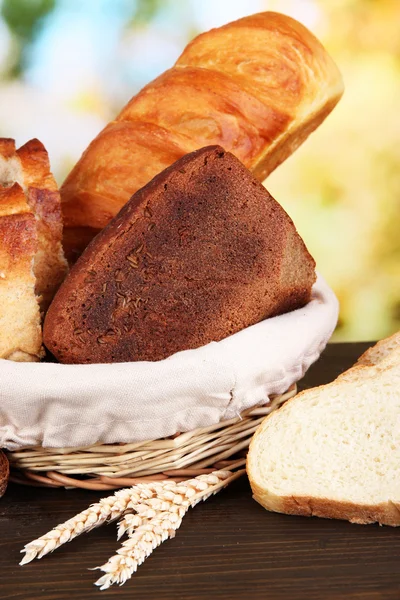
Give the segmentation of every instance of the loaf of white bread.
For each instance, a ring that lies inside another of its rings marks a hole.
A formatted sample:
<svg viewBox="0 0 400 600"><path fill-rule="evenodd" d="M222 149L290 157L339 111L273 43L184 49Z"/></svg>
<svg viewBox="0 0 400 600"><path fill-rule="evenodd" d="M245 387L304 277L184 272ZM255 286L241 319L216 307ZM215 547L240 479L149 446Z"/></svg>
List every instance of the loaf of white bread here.
<svg viewBox="0 0 400 600"><path fill-rule="evenodd" d="M48 155L43 145L34 138L16 151L14 139L0 138L0 346L0 358L18 361L38 361L44 356L42 344L42 322L43 316L55 292L66 274L67 266L61 245L62 225L59 191L50 170Z"/></svg>
<svg viewBox="0 0 400 600"><path fill-rule="evenodd" d="M250 445L247 462L247 470L254 498L268 510L289 514L342 519L361 524L376 523L400 526L400 331L367 351L354 366L329 384L304 391L266 418L257 431Z"/></svg>
<svg viewBox="0 0 400 600"><path fill-rule="evenodd" d="M373 366L377 364L387 357L392 351L400 348L400 331L391 336L380 341L365 352L358 360L355 366L347 371L347 373L351 372L355 372L356 367L361 366Z"/></svg>
<svg viewBox="0 0 400 600"><path fill-rule="evenodd" d="M271 11L251 15L199 35L189 43L173 67L162 74L132 98L115 119L107 125L91 143L61 187L62 205L65 225L64 246L69 259L74 261L94 235L107 225L134 193L167 167L184 155L206 146L217 144L234 154L261 182L286 159L331 112L343 93L343 83L339 70L323 46L307 28L288 16Z"/></svg>

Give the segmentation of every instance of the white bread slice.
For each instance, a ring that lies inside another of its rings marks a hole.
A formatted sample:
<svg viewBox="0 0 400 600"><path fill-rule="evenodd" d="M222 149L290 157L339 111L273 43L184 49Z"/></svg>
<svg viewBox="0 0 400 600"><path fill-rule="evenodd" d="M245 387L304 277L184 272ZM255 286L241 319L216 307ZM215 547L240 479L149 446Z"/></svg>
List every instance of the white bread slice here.
<svg viewBox="0 0 400 600"><path fill-rule="evenodd" d="M304 391L266 418L253 437L248 454L247 469L254 498L268 510L290 514L343 519L362 524L377 522L394 526L400 525L400 348L392 348L384 358L381 351L369 354L380 359L375 366L361 366L351 369L351 375L346 379L345 374L330 384Z"/></svg>
<svg viewBox="0 0 400 600"><path fill-rule="evenodd" d="M339 381L357 379L362 375L362 370L371 366L377 365L384 359L389 356L393 350L400 348L400 331L391 336L379 341L360 356L356 363L349 369L341 374L336 380Z"/></svg>
<svg viewBox="0 0 400 600"><path fill-rule="evenodd" d="M378 363L382 360L390 353L394 350L400 347L400 330L391 336L384 339L380 341L376 344L367 350L357 361L356 365L361 365L370 366L374 365Z"/></svg>

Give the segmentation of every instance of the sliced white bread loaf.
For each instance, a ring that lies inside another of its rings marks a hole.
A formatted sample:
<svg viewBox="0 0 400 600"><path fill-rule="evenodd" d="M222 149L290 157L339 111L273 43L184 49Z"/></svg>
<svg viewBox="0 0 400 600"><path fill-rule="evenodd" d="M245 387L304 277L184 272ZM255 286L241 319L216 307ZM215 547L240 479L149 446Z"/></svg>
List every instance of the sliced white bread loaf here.
<svg viewBox="0 0 400 600"><path fill-rule="evenodd" d="M349 369L341 374L336 380L339 381L356 379L356 380L363 376L361 371L364 369L378 364L396 349L400 348L400 331L391 336L381 340L362 354L354 365ZM368 372L366 372L366 376L368 376Z"/></svg>
<svg viewBox="0 0 400 600"><path fill-rule="evenodd" d="M395 349L400 348L400 330L391 336L384 339L380 341L376 344L367 350L357 361L356 365L372 366L378 363L386 357L390 353Z"/></svg>
<svg viewBox="0 0 400 600"><path fill-rule="evenodd" d="M400 347L394 347L385 355L382 342L380 350L370 351L369 358L378 361L376 365L355 367L330 384L305 391L266 418L253 437L248 454L247 469L254 498L268 510L290 514L343 519L362 524L377 522L394 526L400 525Z"/></svg>

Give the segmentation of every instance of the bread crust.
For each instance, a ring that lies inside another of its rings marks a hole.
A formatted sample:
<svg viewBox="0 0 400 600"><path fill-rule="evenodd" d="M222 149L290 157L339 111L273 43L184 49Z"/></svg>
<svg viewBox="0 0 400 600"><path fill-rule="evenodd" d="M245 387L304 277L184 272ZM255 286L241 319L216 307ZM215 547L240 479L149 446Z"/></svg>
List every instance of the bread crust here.
<svg viewBox="0 0 400 600"><path fill-rule="evenodd" d="M255 433L250 444L246 462L246 467L254 499L269 511L302 516L314 516L333 519L347 520L353 523L360 524L378 523L382 525L400 526L400 505L396 500L377 504L361 504L343 501L336 501L329 498L300 495L278 495L260 484L257 465L255 458L258 439L262 434L269 419L276 417L272 412L261 424ZM400 347L397 342L399 333L379 342L364 353L353 366L338 377L333 382L303 391L287 401L279 410L281 415L286 411L290 410L291 404L308 395L312 391L318 392L334 387L337 383L371 379L386 370L400 363Z"/></svg>
<svg viewBox="0 0 400 600"><path fill-rule="evenodd" d="M210 144L219 144L238 158L262 181L300 145L331 111L343 93L343 83L338 69L321 44L304 26L287 16L272 12L266 12L244 18L196 37L186 48L173 67L148 85L125 106L114 121L108 125L90 145L67 178L61 190L66 231L64 244L69 258L80 253L87 242L88 228L97 231L106 225L133 194L163 169L188 152ZM76 233L81 227L86 229L81 241ZM68 236L68 228L74 229L76 235Z"/></svg>
<svg viewBox="0 0 400 600"><path fill-rule="evenodd" d="M35 256L34 269L36 280L36 292L39 297L42 311L46 311L55 293L65 276L68 268L62 247L62 236L63 228L61 210L61 202L59 190L50 169L48 154L43 144L38 139L32 139L15 152L20 162L27 201L37 220L38 249Z"/></svg>
<svg viewBox="0 0 400 600"><path fill-rule="evenodd" d="M16 151L15 140L11 138L0 138L0 154L3 158L8 159L14 156Z"/></svg>
<svg viewBox="0 0 400 600"><path fill-rule="evenodd" d="M181 350L198 347L223 338L263 319L302 306L308 302L315 279L315 264L289 217L265 189L235 157L218 146L211 146L187 155L157 176L134 195L117 216L91 243L75 265L54 299L46 318L44 328L45 345L62 362L116 362L136 360L159 360Z"/></svg>
<svg viewBox="0 0 400 600"><path fill-rule="evenodd" d="M30 140L16 150L16 154L20 162L23 173L24 183L25 188L33 187L51 191L58 192L58 188L54 178L50 170L50 165L47 151L42 143L35 138Z"/></svg>
<svg viewBox="0 0 400 600"><path fill-rule="evenodd" d="M265 508L270 511L293 515L313 517L311 516L333 519L346 520L356 524L369 524L378 523L381 525L400 526L400 505L394 502L382 503L375 505L362 505L349 502L344 502L334 501L328 498L318 498L310 496L278 496L266 490L263 490L251 477L250 481L253 492L253 498Z"/></svg>
<svg viewBox="0 0 400 600"><path fill-rule="evenodd" d="M357 361L356 365L363 366L371 366L375 365L385 358L389 354L393 351L400 348L400 330L392 335L386 338L379 341L373 346L363 353Z"/></svg>
<svg viewBox="0 0 400 600"><path fill-rule="evenodd" d="M392 366L396 361L400 361L400 332L396 332L395 334L379 341L364 352L352 367L337 377L336 381L347 381L356 380L361 377L366 376L371 377L377 375L380 371ZM372 366L376 368L371 369Z"/></svg>
<svg viewBox="0 0 400 600"><path fill-rule="evenodd" d="M38 361L43 355L40 312L35 290L35 278L33 272L33 263L38 244L37 239L36 220L26 201L22 188L16 183L10 188L0 189L0 304L2 309L0 315L0 358L22 361Z"/></svg>
<svg viewBox="0 0 400 600"><path fill-rule="evenodd" d="M189 139L185 136L168 132L165 128L149 123L135 121L129 122L111 122L92 142L72 171L61 188L63 217L66 230L70 228L84 227L97 233L113 218L136 191L148 183L154 176L193 149ZM66 252L71 250L66 247Z"/></svg>
<svg viewBox="0 0 400 600"><path fill-rule="evenodd" d="M0 314L0 357L20 361L38 360L43 357L40 309L44 312L65 275L67 268L61 245L62 229L60 198L56 183L50 171L48 156L43 144L34 138L16 151L14 139L0 137L0 303L2 307Z"/></svg>
<svg viewBox="0 0 400 600"><path fill-rule="evenodd" d="M7 458L5 454L0 449L0 498L5 494L8 483L10 471L9 470L9 463Z"/></svg>

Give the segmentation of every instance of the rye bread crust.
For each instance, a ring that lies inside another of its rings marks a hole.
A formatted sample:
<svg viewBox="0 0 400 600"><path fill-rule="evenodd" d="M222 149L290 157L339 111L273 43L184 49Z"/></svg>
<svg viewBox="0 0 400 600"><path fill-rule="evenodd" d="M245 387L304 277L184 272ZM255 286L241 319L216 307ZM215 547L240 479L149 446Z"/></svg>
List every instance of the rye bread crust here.
<svg viewBox="0 0 400 600"><path fill-rule="evenodd" d="M162 359L180 350L197 347L223 338L265 318L303 306L308 302L315 277L315 264L287 214L265 189L235 157L218 146L210 146L184 156L136 193L115 218L91 243L72 269L57 294L48 312L44 327L44 343L60 362L71 363L115 362Z"/></svg>

